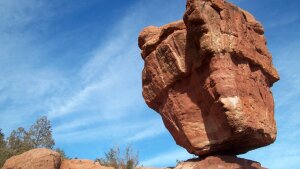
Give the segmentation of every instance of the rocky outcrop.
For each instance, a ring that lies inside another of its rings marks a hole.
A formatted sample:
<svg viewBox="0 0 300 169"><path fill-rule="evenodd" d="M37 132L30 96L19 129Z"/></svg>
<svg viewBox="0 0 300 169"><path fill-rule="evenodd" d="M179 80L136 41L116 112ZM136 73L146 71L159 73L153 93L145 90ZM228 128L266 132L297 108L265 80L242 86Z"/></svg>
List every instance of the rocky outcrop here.
<svg viewBox="0 0 300 169"><path fill-rule="evenodd" d="M98 163L90 160L75 160L61 159L61 155L58 153L52 150L41 148L37 149L34 149L26 152L20 155L14 156L7 160L2 168L3 169L115 169L112 167L108 167L102 166Z"/></svg>
<svg viewBox="0 0 300 169"><path fill-rule="evenodd" d="M54 151L46 149L34 149L29 151L28 151L20 155L14 156L7 160L2 168L3 169L59 169L61 162L61 155L58 153Z"/></svg>
<svg viewBox="0 0 300 169"><path fill-rule="evenodd" d="M210 156L203 159L196 159L181 163L174 169L222 169L220 168L229 169L267 169L263 167L262 168L261 164L256 162L240 158L238 158L234 156Z"/></svg>
<svg viewBox="0 0 300 169"><path fill-rule="evenodd" d="M145 62L142 78L143 82L143 95L148 106L157 111L161 116L166 127L171 133L177 144L187 149L190 153L201 156L220 153L233 154L240 154L273 143L276 137L276 124L274 118L274 103L272 93L270 89L275 82L279 80L278 74L272 63L272 58L267 48L262 25L249 13L223 0L188 0L184 19L161 27L150 26L144 29L139 35L139 46L142 50L142 57Z"/></svg>

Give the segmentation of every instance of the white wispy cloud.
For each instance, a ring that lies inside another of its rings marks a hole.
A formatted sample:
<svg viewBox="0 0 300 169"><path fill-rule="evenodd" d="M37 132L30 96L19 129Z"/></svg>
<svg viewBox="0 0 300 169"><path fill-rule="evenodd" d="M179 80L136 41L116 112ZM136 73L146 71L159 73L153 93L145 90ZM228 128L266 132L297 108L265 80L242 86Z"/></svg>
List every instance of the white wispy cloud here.
<svg viewBox="0 0 300 169"><path fill-rule="evenodd" d="M134 133L132 136L130 136L123 141L127 142L134 142L148 138L153 137L155 137L165 132L167 132L166 131L165 127L160 119L157 120L148 122L149 123L143 123L145 124L142 128L138 128Z"/></svg>
<svg viewBox="0 0 300 169"><path fill-rule="evenodd" d="M63 104L58 106L56 105L49 111L48 115L50 119L56 118L67 115L70 113L74 112L73 111L87 100L89 96L98 90L104 89L108 87L112 82L113 79L106 79L105 81L101 81L97 83L90 84L86 86L81 90L67 100Z"/></svg>
<svg viewBox="0 0 300 169"><path fill-rule="evenodd" d="M0 106L1 110L0 127L5 129L6 134L11 130L21 125L25 127L37 117L44 109L48 104L49 98L47 97L54 94L52 93L60 92L61 88L60 86L65 85L66 81L62 73L50 67L43 67L39 65L42 58L47 50L39 48L38 34L34 31L43 25L40 23L52 17L54 13L52 10L52 5L44 1L32 0L25 1L21 3L16 0L4 0L0 2L0 65L1 69L0 76L2 80L0 82Z"/></svg>
<svg viewBox="0 0 300 169"><path fill-rule="evenodd" d="M293 23L299 21L299 16L297 15L286 15L282 16L281 14L281 18L276 21L277 22L272 22L266 23L266 28L269 29L277 29L278 27L288 25Z"/></svg>
<svg viewBox="0 0 300 169"><path fill-rule="evenodd" d="M44 3L44 1L32 0L28 0L25 2L21 3L17 0L12 0L6 1L8 0L4 0L0 1L0 22L5 24L0 27L1 28L22 28L19 26L23 26L32 22L35 22L40 20L44 17L49 15L50 13L46 15L45 14L44 12L49 8L48 3Z"/></svg>
<svg viewBox="0 0 300 169"><path fill-rule="evenodd" d="M137 36L144 23L143 21L148 15L149 11L141 12L145 8L143 3L139 3L132 7L132 10L120 20L111 31L112 36L109 36L108 39L104 39L102 44L91 52L92 56L81 68L77 76L79 85L83 89L75 90L71 97L59 98L64 101L59 105L54 105L48 115L55 120L67 116L72 116L72 120L66 123L58 124L54 129L60 131L60 135L67 135L76 138L78 133L88 136L94 135L94 130L85 130L91 126L96 125L106 131L111 131L111 125L103 126L102 121L107 119L110 123L114 123L122 119L133 119L133 124L140 122L138 115L134 114L145 105L141 93L141 78L142 64L140 56L140 52L137 46ZM140 128L136 128L133 134L128 135L125 140L132 142L159 135L165 131L161 120L159 118L159 122ZM118 123L122 126L131 124L122 123ZM117 133L122 133L122 128L117 128L121 130ZM84 117L81 112L85 112ZM76 129L75 133L71 130ZM57 136L59 141L61 137ZM74 116L79 118L73 119Z"/></svg>
<svg viewBox="0 0 300 169"><path fill-rule="evenodd" d="M78 129L78 128L87 126L95 123L95 120L97 123L99 119L98 119L95 117L89 117L87 118L83 118L77 119L70 121L70 122L55 126L53 130L56 133L68 132L69 131Z"/></svg>
<svg viewBox="0 0 300 169"><path fill-rule="evenodd" d="M133 16L129 14L118 22L112 32L115 36L109 37L105 42L95 49L90 58L82 67L77 75L79 86L83 86L82 89L73 92L76 93L69 98L63 98L65 99L62 105L55 105L49 113L49 116L53 118L57 118L74 112L75 107L81 106L87 99L90 101L98 97L99 102L104 100L99 97L105 98L106 105L114 105L114 110L117 107L123 108L129 104L133 104L132 99L128 99L124 94L137 93L140 85L136 82L140 81L135 74L138 73L134 67L128 67L134 65L136 58L134 58L137 52L135 39L129 38L135 36L138 28L124 29L118 29L121 28L125 28L129 27L133 20L139 20L139 17ZM116 117L119 112L111 113L102 112L102 116L104 114ZM108 97L108 90L112 92ZM119 102L121 98L126 98ZM121 94L114 93L118 91Z"/></svg>
<svg viewBox="0 0 300 169"><path fill-rule="evenodd" d="M156 155L156 156L141 162L140 164L144 166L156 166L163 167L170 166L174 166L175 163L176 165L176 160L182 161L183 160L191 159L193 157L191 154L187 153L187 151L183 149L179 149L175 150Z"/></svg>
<svg viewBox="0 0 300 169"><path fill-rule="evenodd" d="M98 140L100 139L108 141L118 140L122 140L122 144L127 143L131 143L139 140L148 138L156 136L161 134L165 132L163 126L159 126L160 120L151 120L146 122L133 122L135 123L124 121L120 121L112 123L105 123L105 125L100 126L96 126L93 128L85 128L78 130L76 129L78 126L74 126L75 128L71 129L70 126L66 127L67 126L58 126L58 130L54 130L54 135L60 142L69 143L82 142L87 140L90 141ZM141 135L142 131L146 131L148 133ZM153 131L149 133L150 130L158 130L155 132Z"/></svg>

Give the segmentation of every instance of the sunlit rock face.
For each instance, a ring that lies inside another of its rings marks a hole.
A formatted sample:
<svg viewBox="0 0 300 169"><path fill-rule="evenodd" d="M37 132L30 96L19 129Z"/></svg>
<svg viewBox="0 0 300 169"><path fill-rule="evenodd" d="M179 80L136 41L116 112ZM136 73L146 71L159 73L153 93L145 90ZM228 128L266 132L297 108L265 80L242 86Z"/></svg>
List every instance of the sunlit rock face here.
<svg viewBox="0 0 300 169"><path fill-rule="evenodd" d="M19 155L15 156L12 157L7 160L2 168L3 169L59 169L59 168L61 161L61 155L58 153L52 150L41 148L37 149L35 149L31 150Z"/></svg>
<svg viewBox="0 0 300 169"><path fill-rule="evenodd" d="M274 118L274 103L272 93L270 89L275 82L279 80L279 76L272 63L272 58L267 48L262 25L249 13L223 0L187 0L187 7L183 20L171 23L161 27L150 26L144 29L139 35L139 44L145 64L142 75L143 83L143 96L148 106L157 111L161 115L165 125L172 135L177 144L185 148L191 153L198 155L208 155L218 153L240 154L273 143L276 137L276 126Z"/></svg>

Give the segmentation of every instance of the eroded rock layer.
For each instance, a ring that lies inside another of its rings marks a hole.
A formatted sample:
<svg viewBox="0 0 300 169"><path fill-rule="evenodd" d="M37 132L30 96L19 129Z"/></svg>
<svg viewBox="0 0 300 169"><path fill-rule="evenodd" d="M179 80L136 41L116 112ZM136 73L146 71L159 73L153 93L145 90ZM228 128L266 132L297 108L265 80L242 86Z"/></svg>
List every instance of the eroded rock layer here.
<svg viewBox="0 0 300 169"><path fill-rule="evenodd" d="M143 72L143 95L148 106L160 113L166 127L174 138L177 144L185 148L191 153L198 155L205 155L219 153L229 153L238 154L273 143L276 137L276 126L274 118L274 102L270 88L279 78L278 74L272 63L272 58L267 48L262 25L249 13L223 0L188 0L184 19L161 27L150 26L144 29L139 35L139 46L142 50L142 57L146 63Z"/></svg>

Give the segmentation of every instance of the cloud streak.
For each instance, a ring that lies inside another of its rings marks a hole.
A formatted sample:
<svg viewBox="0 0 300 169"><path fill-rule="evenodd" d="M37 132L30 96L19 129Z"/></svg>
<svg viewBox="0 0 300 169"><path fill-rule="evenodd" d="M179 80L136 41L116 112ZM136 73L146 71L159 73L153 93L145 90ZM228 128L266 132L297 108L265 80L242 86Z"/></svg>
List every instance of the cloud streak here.
<svg viewBox="0 0 300 169"><path fill-rule="evenodd" d="M177 149L179 150L175 150L168 152L164 152L166 153L159 154L147 160L141 162L142 165L145 166L157 166L159 165L160 167L173 166L176 162L176 160L180 160L178 161L189 159L193 157L193 156L186 152L186 150L182 149Z"/></svg>
<svg viewBox="0 0 300 169"><path fill-rule="evenodd" d="M48 114L53 120L57 122L54 129L55 133L55 137L59 143L72 142L78 142L84 139L93 140L99 138L99 131L110 132L106 133L110 138L106 139L122 138L123 142L136 142L161 135L166 131L160 118L157 116L147 119L151 123L145 122L141 126L140 121L144 121L142 117L145 110L145 104L141 95L141 79L140 74L143 66L139 55L140 51L137 47L137 36L144 23L144 18L148 16L148 13L143 13L144 7L140 7L145 3L138 3L130 8L140 10L132 10L119 21L110 32L116 36L111 36L93 50L92 55L76 74L79 88L69 97L59 98L63 102L57 101L62 104L54 104ZM70 117L62 123L59 119L65 117ZM130 119L130 123L125 120L122 119ZM119 136L113 134L118 132ZM115 127L116 124L121 127Z"/></svg>
<svg viewBox="0 0 300 169"><path fill-rule="evenodd" d="M165 132L165 131L159 120L153 120L145 122L137 122L133 123L125 122L105 123L105 125L99 126L92 128L83 128L80 130L75 129L78 127L75 122L74 128L67 126L69 127L62 126L58 126L54 132L55 137L61 141L59 142L69 143L89 141L93 141L101 139L103 140L110 141L118 139L118 140L122 140L122 144L128 143L132 143L141 140L146 139L157 136ZM83 124L78 124L81 126ZM140 131L146 131L145 132Z"/></svg>

